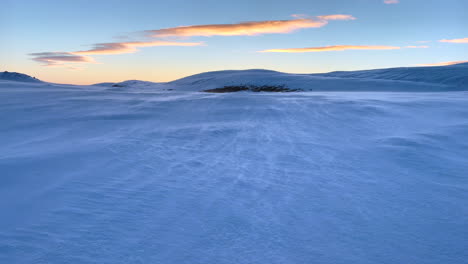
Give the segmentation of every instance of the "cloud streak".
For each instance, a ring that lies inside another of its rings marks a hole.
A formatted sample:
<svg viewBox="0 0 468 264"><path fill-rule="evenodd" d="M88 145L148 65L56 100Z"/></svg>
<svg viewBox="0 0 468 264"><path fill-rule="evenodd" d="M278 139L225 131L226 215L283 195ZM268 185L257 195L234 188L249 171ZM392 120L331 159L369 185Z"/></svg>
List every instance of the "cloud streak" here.
<svg viewBox="0 0 468 264"><path fill-rule="evenodd" d="M459 64L464 63L468 63L468 61L451 61L449 62L442 62L436 63L422 64L418 64L418 66L446 66Z"/></svg>
<svg viewBox="0 0 468 264"><path fill-rule="evenodd" d="M134 53L138 51L138 48L143 47L166 46L199 46L203 44L202 42L185 42L163 41L153 41L149 42L131 42L109 43L101 43L95 44L93 48L88 50L73 52L70 53L77 55L108 55L117 54Z"/></svg>
<svg viewBox="0 0 468 264"><path fill-rule="evenodd" d="M147 31L148 34L153 37L185 37L202 36L206 37L215 36L252 36L266 34L284 34L289 33L306 28L318 28L327 25L329 20L354 20L355 18L350 15L337 14L333 15L320 16L313 18L300 18L288 20L256 21L258 22L244 22L233 24L209 24L205 25L183 26L171 28L152 30Z"/></svg>
<svg viewBox="0 0 468 264"><path fill-rule="evenodd" d="M163 41L137 42L134 42L96 43L92 49L72 52L48 52L34 53L28 54L33 57L32 60L40 63L44 66L51 67L64 67L73 70L82 69L69 64L84 63L97 63L93 58L88 55L109 55L131 53L137 52L139 47L168 46L198 46L204 44L201 42L185 42Z"/></svg>
<svg viewBox="0 0 468 264"><path fill-rule="evenodd" d="M383 2L386 4L398 4L399 2L399 0L384 0Z"/></svg>
<svg viewBox="0 0 468 264"><path fill-rule="evenodd" d="M421 45L417 46L411 45L413 46L407 46L404 48L414 48L412 49L417 48L429 48L429 46L425 45Z"/></svg>
<svg viewBox="0 0 468 264"><path fill-rule="evenodd" d="M323 20L355 20L356 18L350 15L340 14L332 14L334 15L329 15L317 16L318 19Z"/></svg>
<svg viewBox="0 0 468 264"><path fill-rule="evenodd" d="M258 52L267 52L290 53L295 53L316 52L339 51L350 50L391 50L400 49L400 47L394 46L386 46L352 45L335 45L333 46L315 47L297 48L275 49L271 49L260 51Z"/></svg>
<svg viewBox="0 0 468 264"><path fill-rule="evenodd" d="M439 40L439 42L452 43L468 43L468 38L462 38L460 39L445 39Z"/></svg>
<svg viewBox="0 0 468 264"><path fill-rule="evenodd" d="M76 55L68 52L43 52L39 53L34 53L28 54L34 57L31 59L40 63L44 66L62 66L70 63L74 64L75 63L96 63L93 57Z"/></svg>

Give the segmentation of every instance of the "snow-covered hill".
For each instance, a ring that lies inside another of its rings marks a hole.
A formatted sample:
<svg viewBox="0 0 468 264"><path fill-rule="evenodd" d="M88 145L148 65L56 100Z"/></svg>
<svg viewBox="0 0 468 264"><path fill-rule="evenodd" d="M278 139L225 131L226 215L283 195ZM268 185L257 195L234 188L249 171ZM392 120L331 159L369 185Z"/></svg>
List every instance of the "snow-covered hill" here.
<svg viewBox="0 0 468 264"><path fill-rule="evenodd" d="M15 72L11 72L5 71L4 72L0 72L0 80L8 81L27 82L31 82L38 83L43 82L36 78L25 74Z"/></svg>
<svg viewBox="0 0 468 264"><path fill-rule="evenodd" d="M199 90L219 88L224 86L235 85L283 85L292 89L298 89L312 91L437 91L460 90L468 90L468 64L457 65L438 67L416 67L383 69L362 71L340 72L335 72L324 74L291 74L265 70L247 70L210 72L198 74L167 83L167 84L183 90Z"/></svg>
<svg viewBox="0 0 468 264"><path fill-rule="evenodd" d="M457 64L448 66L426 67L409 67L395 68L371 70L340 72L334 72L323 74L315 74L318 76L332 77L349 78L370 79L393 80L406 81L441 84L459 87L468 87L468 63Z"/></svg>
<svg viewBox="0 0 468 264"><path fill-rule="evenodd" d="M133 80L128 80L126 81L120 82L114 83L116 82L108 82L93 84L96 86L112 87L117 88L133 87L140 88L151 88L161 83L149 82L150 81Z"/></svg>

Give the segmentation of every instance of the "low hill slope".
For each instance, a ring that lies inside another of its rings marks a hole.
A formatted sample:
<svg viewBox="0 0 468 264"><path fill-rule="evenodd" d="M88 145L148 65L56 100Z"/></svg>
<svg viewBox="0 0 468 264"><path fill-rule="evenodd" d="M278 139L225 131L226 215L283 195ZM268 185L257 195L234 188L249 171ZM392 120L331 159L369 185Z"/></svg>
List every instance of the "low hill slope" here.
<svg viewBox="0 0 468 264"><path fill-rule="evenodd" d="M393 80L419 82L448 85L453 86L464 87L468 86L468 63L464 63L448 66L426 67L407 67L383 69L355 71L340 71L323 74L315 74L315 76L348 78L369 79Z"/></svg>
<svg viewBox="0 0 468 264"><path fill-rule="evenodd" d="M468 69L467 64L438 67L422 67L398 68L345 72L335 72L323 74L292 74L266 70L235 70L208 72L190 76L167 83L166 85L172 86L178 90L187 90L200 91L221 88L227 86L263 86L267 85L278 86L307 91L439 91L468 90Z"/></svg>

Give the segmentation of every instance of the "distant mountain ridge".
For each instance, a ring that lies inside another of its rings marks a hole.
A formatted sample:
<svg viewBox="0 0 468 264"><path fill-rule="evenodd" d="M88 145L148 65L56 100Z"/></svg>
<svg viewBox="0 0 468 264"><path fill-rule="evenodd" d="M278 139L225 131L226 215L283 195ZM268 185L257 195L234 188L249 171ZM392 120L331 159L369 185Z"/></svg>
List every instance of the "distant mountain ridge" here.
<svg viewBox="0 0 468 264"><path fill-rule="evenodd" d="M33 82L38 83L42 82L42 81L34 77L30 76L29 75L16 72L12 72L4 71L5 72L0 72L0 80L4 80L22 82Z"/></svg>
<svg viewBox="0 0 468 264"><path fill-rule="evenodd" d="M237 70L226 70L200 73L164 83L135 80L129 80L121 82L112 82L100 83L92 85L114 90L129 89L155 90L166 91L172 90L181 91L202 91L222 88L228 86L251 87L274 86L296 91L384 91L468 91L468 63L462 63L448 66L418 67L407 67L353 71L339 71L327 73L305 74L293 74L261 69ZM41 83L42 81L28 75L14 72L0 72L0 80Z"/></svg>

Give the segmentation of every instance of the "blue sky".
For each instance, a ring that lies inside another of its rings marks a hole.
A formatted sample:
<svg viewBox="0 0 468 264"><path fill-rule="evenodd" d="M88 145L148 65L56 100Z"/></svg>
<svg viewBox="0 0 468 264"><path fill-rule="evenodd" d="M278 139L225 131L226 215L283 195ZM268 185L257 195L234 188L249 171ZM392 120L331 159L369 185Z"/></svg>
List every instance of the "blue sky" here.
<svg viewBox="0 0 468 264"><path fill-rule="evenodd" d="M2 37L0 44L0 70L18 71L33 75L43 80L56 82L86 84L104 81L121 81L127 79L139 79L153 81L167 81L192 74L213 70L263 68L287 72L306 73L419 65L468 60L468 7L467 0L402 0L387 5L383 0L358 0L220 1L187 0L157 1L135 0L131 1L89 0L60 1L3 0L0 12L0 33ZM113 44L103 47L95 47L100 43ZM333 20L331 15L347 15ZM245 25L246 21L256 21Z"/></svg>

